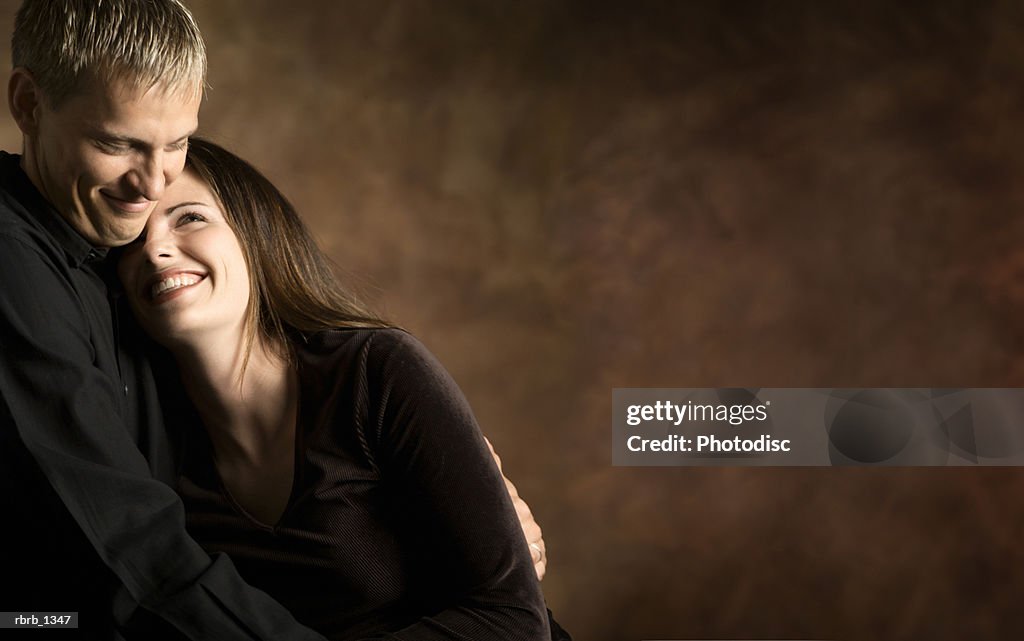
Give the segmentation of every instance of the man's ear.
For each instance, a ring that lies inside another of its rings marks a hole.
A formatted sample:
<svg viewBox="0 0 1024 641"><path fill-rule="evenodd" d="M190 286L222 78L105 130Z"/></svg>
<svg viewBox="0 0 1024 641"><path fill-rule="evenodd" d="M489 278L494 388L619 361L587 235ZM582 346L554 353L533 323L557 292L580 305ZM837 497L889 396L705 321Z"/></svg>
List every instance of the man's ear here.
<svg viewBox="0 0 1024 641"><path fill-rule="evenodd" d="M31 73L23 67L18 67L12 70L8 87L8 99L11 115L25 136L35 136L37 132L40 112L43 97L40 89Z"/></svg>

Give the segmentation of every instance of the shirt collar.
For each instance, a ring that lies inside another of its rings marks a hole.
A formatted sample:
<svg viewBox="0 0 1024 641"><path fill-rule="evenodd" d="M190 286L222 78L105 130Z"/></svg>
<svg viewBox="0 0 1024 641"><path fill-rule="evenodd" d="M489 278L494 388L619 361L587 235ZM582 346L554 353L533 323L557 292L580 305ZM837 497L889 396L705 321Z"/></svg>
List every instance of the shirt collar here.
<svg viewBox="0 0 1024 641"><path fill-rule="evenodd" d="M0 180L8 191L40 225L46 229L66 253L72 266L80 267L85 263L101 261L107 257L108 249L93 246L78 233L41 194L20 166L21 156L0 151Z"/></svg>

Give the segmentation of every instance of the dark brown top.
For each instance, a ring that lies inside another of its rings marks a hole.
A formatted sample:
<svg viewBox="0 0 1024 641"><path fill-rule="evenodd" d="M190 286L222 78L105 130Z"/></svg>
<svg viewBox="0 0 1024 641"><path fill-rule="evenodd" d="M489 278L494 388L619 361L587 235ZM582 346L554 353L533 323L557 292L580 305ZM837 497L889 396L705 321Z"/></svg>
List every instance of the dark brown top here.
<svg viewBox="0 0 1024 641"><path fill-rule="evenodd" d="M208 551L226 551L246 580L281 602L301 621L334 639L366 638L535 640L548 638L547 616L524 537L501 477L464 398L448 374L414 337L392 328L326 331L313 338L299 354L300 402L293 487L287 507L277 524L259 523L231 498L216 470L209 440L200 427L189 430L179 489L188 511L188 530Z"/></svg>

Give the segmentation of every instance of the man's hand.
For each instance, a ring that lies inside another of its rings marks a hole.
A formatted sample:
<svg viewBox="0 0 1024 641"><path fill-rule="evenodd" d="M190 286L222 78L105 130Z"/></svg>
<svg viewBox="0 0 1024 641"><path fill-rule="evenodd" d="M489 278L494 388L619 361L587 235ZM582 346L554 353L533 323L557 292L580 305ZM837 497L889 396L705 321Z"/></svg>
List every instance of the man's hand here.
<svg viewBox="0 0 1024 641"><path fill-rule="evenodd" d="M534 518L528 505L519 495L515 485L502 473L506 487L512 500L532 556L538 580L542 580L546 571L547 556L541 528ZM495 451L489 440L485 439L500 472L502 467L500 458Z"/></svg>

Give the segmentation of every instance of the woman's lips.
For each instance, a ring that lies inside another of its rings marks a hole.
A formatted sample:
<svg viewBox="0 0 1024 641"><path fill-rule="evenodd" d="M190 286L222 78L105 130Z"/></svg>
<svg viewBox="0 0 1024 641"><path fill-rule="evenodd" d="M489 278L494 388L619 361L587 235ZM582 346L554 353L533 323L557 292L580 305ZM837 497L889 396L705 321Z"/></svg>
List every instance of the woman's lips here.
<svg viewBox="0 0 1024 641"><path fill-rule="evenodd" d="M175 272L168 274L164 274L151 281L147 291L148 298L155 303L160 304L176 298L204 280L207 275L193 272Z"/></svg>

